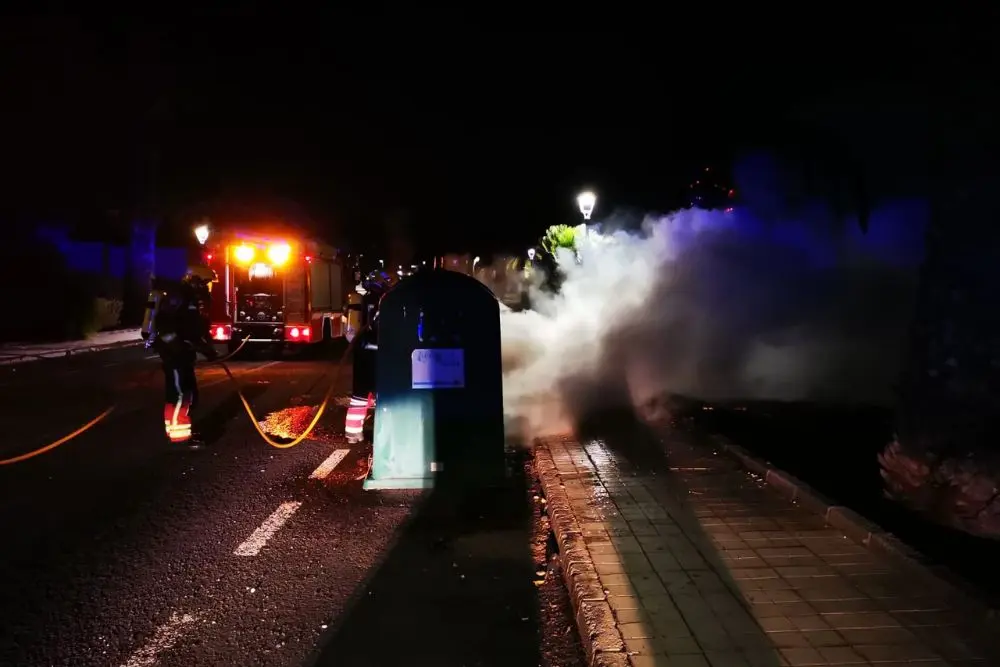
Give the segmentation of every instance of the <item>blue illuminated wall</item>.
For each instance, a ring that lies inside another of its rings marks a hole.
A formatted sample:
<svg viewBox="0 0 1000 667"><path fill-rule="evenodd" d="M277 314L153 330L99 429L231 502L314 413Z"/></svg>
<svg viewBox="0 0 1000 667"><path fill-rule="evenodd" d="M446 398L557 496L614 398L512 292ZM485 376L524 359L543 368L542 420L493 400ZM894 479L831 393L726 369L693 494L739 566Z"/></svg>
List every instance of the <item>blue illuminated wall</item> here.
<svg viewBox="0 0 1000 667"><path fill-rule="evenodd" d="M104 283L112 286L112 291L120 290L126 275L126 247L99 242L72 240L67 232L56 227L43 227L38 230L37 236L57 249L66 262L66 267L71 271L100 279ZM187 249L182 247L157 247L155 254L155 274L167 278L181 278L187 269ZM105 294L110 298L120 298L119 294Z"/></svg>

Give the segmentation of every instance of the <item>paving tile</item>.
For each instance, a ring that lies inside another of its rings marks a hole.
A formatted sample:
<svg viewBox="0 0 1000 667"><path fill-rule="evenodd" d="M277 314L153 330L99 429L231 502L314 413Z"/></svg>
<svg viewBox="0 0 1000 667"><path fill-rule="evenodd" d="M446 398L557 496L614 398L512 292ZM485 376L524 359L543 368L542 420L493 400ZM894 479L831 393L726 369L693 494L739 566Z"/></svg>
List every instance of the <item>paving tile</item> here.
<svg viewBox="0 0 1000 667"><path fill-rule="evenodd" d="M619 626L626 623L651 623L650 616L641 608L630 609L626 608L620 608L618 609L612 608L613 613Z"/></svg>
<svg viewBox="0 0 1000 667"><path fill-rule="evenodd" d="M638 622L636 623L630 623L620 624L618 628L624 639L650 639L656 636L654 631L647 623Z"/></svg>
<svg viewBox="0 0 1000 667"><path fill-rule="evenodd" d="M668 655L674 656L681 655L703 655L703 650L694 637L686 636L681 637L660 637L657 639L658 645L663 647L663 651Z"/></svg>
<svg viewBox="0 0 1000 667"><path fill-rule="evenodd" d="M919 643L918 636L909 630L898 627L896 628L862 628L838 629L838 631L850 645L867 644L904 645Z"/></svg>
<svg viewBox="0 0 1000 667"><path fill-rule="evenodd" d="M667 589L659 578L654 575L650 576L643 576L633 576L632 580L634 589L641 596L667 594Z"/></svg>
<svg viewBox="0 0 1000 667"><path fill-rule="evenodd" d="M644 656L651 656L661 655L665 654L658 638L631 638L625 637L624 642L626 651L633 656L639 655Z"/></svg>
<svg viewBox="0 0 1000 667"><path fill-rule="evenodd" d="M770 644L777 649L784 649L797 648L804 649L812 647L807 637L802 633L791 631L787 632L780 632L768 633L766 637Z"/></svg>
<svg viewBox="0 0 1000 667"><path fill-rule="evenodd" d="M599 580L604 587L612 586L631 585L631 580L628 574L624 573L606 574L599 574Z"/></svg>
<svg viewBox="0 0 1000 667"><path fill-rule="evenodd" d="M742 651L743 656L750 667L775 667L778 665L787 665L787 662L771 647L766 649L751 649Z"/></svg>
<svg viewBox="0 0 1000 667"><path fill-rule="evenodd" d="M752 481L732 460L679 434L664 445L667 459L641 450L620 452L597 440L584 446L568 440L549 447L570 496L572 508L629 654L628 661L635 667L765 667L842 665L986 667L993 662L982 637L947 600L917 590L892 562L851 540L816 515Z"/></svg>
<svg viewBox="0 0 1000 667"><path fill-rule="evenodd" d="M837 629L864 629L897 628L901 625L890 614L882 612L862 612L860 613L842 613L824 614L823 617L830 626Z"/></svg>
<svg viewBox="0 0 1000 667"><path fill-rule="evenodd" d="M609 597L614 597L618 598L625 597L639 597L638 593L629 582L623 585L618 585L612 584L604 585L604 590ZM623 575L614 575L623 577L626 575L622 574Z"/></svg>
<svg viewBox="0 0 1000 667"><path fill-rule="evenodd" d="M821 647L817 649L818 652L826 662L831 665L842 665L863 664L867 663L866 659L856 652L853 648L845 646L836 646L834 647Z"/></svg>
<svg viewBox="0 0 1000 667"><path fill-rule="evenodd" d="M663 667L663 665L669 665L669 667L711 667L707 659L704 655L679 654L668 654L665 661L657 663L645 663L648 665L658 667ZM636 663L636 667L640 667L639 663Z"/></svg>
<svg viewBox="0 0 1000 667"><path fill-rule="evenodd" d="M652 622L656 637L661 637L669 639L688 638L693 636L692 630L681 616L663 615L653 615L653 621Z"/></svg>
<svg viewBox="0 0 1000 667"><path fill-rule="evenodd" d="M907 644L903 645L891 644L883 645L858 645L853 648L872 663L892 661L914 662L928 660L937 660L941 657L920 644Z"/></svg>
<svg viewBox="0 0 1000 667"><path fill-rule="evenodd" d="M815 648L826 647L834 647L847 645L847 640L839 633L833 630L808 630L801 632L811 647Z"/></svg>
<svg viewBox="0 0 1000 667"><path fill-rule="evenodd" d="M627 610L637 610L642 608L639 598L631 595L610 595L608 598L608 603L614 611L629 609Z"/></svg>
<svg viewBox="0 0 1000 667"><path fill-rule="evenodd" d="M705 656L711 667L748 667L748 663L744 655L738 651L706 651Z"/></svg>
<svg viewBox="0 0 1000 667"><path fill-rule="evenodd" d="M821 654L815 649L811 648L784 648L780 650L781 654L787 662L789 666L794 667L812 665L824 665L825 661Z"/></svg>

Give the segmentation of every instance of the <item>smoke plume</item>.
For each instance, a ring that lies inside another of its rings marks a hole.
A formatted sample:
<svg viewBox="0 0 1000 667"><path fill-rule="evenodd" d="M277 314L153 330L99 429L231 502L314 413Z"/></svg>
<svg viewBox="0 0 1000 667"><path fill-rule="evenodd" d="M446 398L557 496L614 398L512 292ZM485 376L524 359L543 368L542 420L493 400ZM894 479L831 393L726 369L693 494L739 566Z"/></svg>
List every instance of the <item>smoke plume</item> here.
<svg viewBox="0 0 1000 667"><path fill-rule="evenodd" d="M905 345L927 214L922 203L903 201L884 204L871 214L871 231L865 236L852 222L838 222L823 207L804 205L793 218L764 220L738 208L734 213L694 210L647 218L638 232L615 231L615 217L594 226L578 243L580 261L561 250L557 263L566 277L558 294L531 290L532 310L502 313L505 405L507 415L534 434L564 430L581 413L597 407L633 406L640 409L670 394L715 401L754 399L888 404Z"/></svg>

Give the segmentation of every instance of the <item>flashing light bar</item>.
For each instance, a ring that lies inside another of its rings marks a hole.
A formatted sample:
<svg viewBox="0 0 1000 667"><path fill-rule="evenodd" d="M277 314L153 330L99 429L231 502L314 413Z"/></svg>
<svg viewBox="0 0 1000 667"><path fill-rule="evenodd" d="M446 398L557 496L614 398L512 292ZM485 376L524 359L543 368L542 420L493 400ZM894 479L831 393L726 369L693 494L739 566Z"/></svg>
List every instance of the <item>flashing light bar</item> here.
<svg viewBox="0 0 1000 667"><path fill-rule="evenodd" d="M268 245L266 252L266 256L270 264L277 267L286 264L291 259L292 253L292 247L287 243L279 242ZM257 255L257 247L251 244L243 243L240 245L233 247L233 257L239 263L245 265L250 265L254 260Z"/></svg>
<svg viewBox="0 0 1000 667"><path fill-rule="evenodd" d="M277 266L280 266L288 262L291 255L291 247L286 243L277 243L271 245L267 251L267 256L271 263Z"/></svg>
<svg viewBox="0 0 1000 667"><path fill-rule="evenodd" d="M235 258L239 263L248 264L253 261L256 254L256 251L254 247L249 245L239 245L234 250L234 254Z"/></svg>

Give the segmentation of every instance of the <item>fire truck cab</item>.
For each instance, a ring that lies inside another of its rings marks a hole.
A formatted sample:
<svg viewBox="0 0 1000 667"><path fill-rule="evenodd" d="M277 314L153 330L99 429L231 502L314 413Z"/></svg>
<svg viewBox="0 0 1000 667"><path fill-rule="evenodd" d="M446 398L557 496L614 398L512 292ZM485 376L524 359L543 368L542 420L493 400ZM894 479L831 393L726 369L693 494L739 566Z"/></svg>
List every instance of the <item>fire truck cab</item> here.
<svg viewBox="0 0 1000 667"><path fill-rule="evenodd" d="M234 231L214 235L213 242L205 245L205 261L218 274L218 282L212 286L211 335L216 342L226 343L232 352L245 342L248 347L268 346L278 349L328 342L343 336L344 269L336 248L314 239L299 238L291 234L273 236Z"/></svg>

